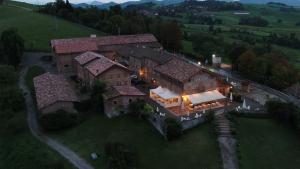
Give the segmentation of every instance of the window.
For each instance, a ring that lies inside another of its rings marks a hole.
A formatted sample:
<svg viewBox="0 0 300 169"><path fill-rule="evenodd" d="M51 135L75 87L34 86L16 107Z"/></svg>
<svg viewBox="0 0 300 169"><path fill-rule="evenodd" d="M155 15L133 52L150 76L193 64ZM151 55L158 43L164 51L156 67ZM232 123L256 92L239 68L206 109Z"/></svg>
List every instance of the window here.
<svg viewBox="0 0 300 169"><path fill-rule="evenodd" d="M113 101L113 102L116 106L117 102L117 101Z"/></svg>
<svg viewBox="0 0 300 169"><path fill-rule="evenodd" d="M129 103L133 102L132 101L132 99L129 99Z"/></svg>
<svg viewBox="0 0 300 169"><path fill-rule="evenodd" d="M67 64L63 66L66 67L66 68L70 66Z"/></svg>

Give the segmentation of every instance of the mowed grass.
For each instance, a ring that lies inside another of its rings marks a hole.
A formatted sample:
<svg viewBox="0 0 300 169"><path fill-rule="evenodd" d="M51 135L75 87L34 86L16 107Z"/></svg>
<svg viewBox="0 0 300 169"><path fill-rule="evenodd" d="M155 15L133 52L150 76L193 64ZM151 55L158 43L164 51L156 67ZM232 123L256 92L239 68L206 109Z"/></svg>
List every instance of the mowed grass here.
<svg viewBox="0 0 300 169"><path fill-rule="evenodd" d="M36 7L23 3L8 2L10 3L4 5L0 5L0 33L6 29L11 28L17 28L20 34L25 40L25 45L27 50L42 51L50 51L50 41L51 39L80 37L89 36L92 34L103 35L103 33L101 32L84 26L59 19L55 20L55 17L50 16L38 13L32 10L32 8L35 9Z"/></svg>
<svg viewBox="0 0 300 169"><path fill-rule="evenodd" d="M240 118L239 120L238 135L240 147L239 149L241 154L241 169L298 169L300 165L300 159L299 161L300 151L300 138L299 133L294 132L292 129L280 126L271 119L262 119Z"/></svg>
<svg viewBox="0 0 300 169"><path fill-rule="evenodd" d="M79 126L64 132L53 134L59 140L70 147L77 152L83 157L87 159L97 169L101 169L105 168L105 164L103 158L104 145L108 142L115 141L121 142L127 144L132 150L137 152L138 158L139 168L144 169L202 169L218 169L222 167L221 163L218 146L212 127L208 124L204 124L184 134L179 140L170 142L166 141L147 121L139 120L129 116L124 116L111 119L106 118L104 115L94 114L81 124ZM90 154L93 152L100 153L100 159L94 161L90 159Z"/></svg>
<svg viewBox="0 0 300 169"><path fill-rule="evenodd" d="M0 132L0 168L3 169L75 169L70 163L59 154L50 148L45 144L36 139L30 132L27 127L26 118L26 112L21 111L14 114L14 118L6 120L1 119L0 128L10 126L10 128L18 128L17 132L7 134Z"/></svg>

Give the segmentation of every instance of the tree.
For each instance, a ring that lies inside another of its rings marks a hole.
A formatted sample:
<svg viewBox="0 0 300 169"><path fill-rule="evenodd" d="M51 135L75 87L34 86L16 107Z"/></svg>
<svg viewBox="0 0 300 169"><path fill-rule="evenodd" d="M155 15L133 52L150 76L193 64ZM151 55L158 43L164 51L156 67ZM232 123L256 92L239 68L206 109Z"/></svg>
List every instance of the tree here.
<svg viewBox="0 0 300 169"><path fill-rule="evenodd" d="M104 107L103 102L103 98L102 94L105 92L106 88L106 84L103 82L98 80L97 79L94 83L92 90L91 97L91 101L93 105L93 107L96 111L101 112L103 111Z"/></svg>
<svg viewBox="0 0 300 169"><path fill-rule="evenodd" d="M136 101L135 101L129 104L128 111L130 113L138 117L139 118L147 118L150 114L154 112L154 109L148 104L143 100L138 100Z"/></svg>
<svg viewBox="0 0 300 169"><path fill-rule="evenodd" d="M181 136L182 132L182 127L180 123L181 122L179 122L175 119L171 118L167 118L166 120L165 118L165 132L168 139L169 140L174 140L179 137Z"/></svg>
<svg viewBox="0 0 300 169"><path fill-rule="evenodd" d="M239 58L237 62L238 62L237 67L238 71L239 71L243 74L247 76L253 77L252 76L252 72L254 64L256 58L256 54L251 50L247 50L249 51L244 52Z"/></svg>
<svg viewBox="0 0 300 169"><path fill-rule="evenodd" d="M115 142L110 142L106 143L104 148L105 154L105 161L108 169L133 169L137 168L137 157L136 153L132 152L127 146L121 143Z"/></svg>
<svg viewBox="0 0 300 169"><path fill-rule="evenodd" d="M180 50L181 46L181 44L182 34L181 29L177 21L173 21L165 23L164 24L162 27L161 39L160 40L163 45L165 48L173 51L177 51Z"/></svg>
<svg viewBox="0 0 300 169"><path fill-rule="evenodd" d="M5 60L9 61L8 62L8 64L15 66L15 69L19 64L24 51L24 41L22 37L18 34L17 30L12 28L13 29L10 29L3 31L1 38L3 49L3 54L6 58Z"/></svg>
<svg viewBox="0 0 300 169"><path fill-rule="evenodd" d="M232 46L234 47L229 51L228 56L230 59L234 70L235 68L236 70L236 62L239 57L245 52L246 52L247 48L243 45L241 45L233 44Z"/></svg>
<svg viewBox="0 0 300 169"><path fill-rule="evenodd" d="M69 113L63 110L58 110L58 111L50 113L43 115L41 115L40 120L40 122L43 128L49 130L59 130L67 128L72 126L78 123L79 119L79 117L77 113Z"/></svg>

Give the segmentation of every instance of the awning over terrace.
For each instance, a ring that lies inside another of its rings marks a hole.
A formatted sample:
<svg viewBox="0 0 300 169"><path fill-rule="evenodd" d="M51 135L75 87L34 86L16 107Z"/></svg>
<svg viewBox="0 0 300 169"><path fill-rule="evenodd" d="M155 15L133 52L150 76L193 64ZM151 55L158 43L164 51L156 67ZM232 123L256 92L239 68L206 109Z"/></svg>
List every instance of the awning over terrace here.
<svg viewBox="0 0 300 169"><path fill-rule="evenodd" d="M219 91L215 90L211 91L200 93L189 95L183 96L186 97L187 97L190 102L194 105L198 105L198 104L210 102L219 100L226 99L226 97L222 95Z"/></svg>
<svg viewBox="0 0 300 169"><path fill-rule="evenodd" d="M160 86L155 89L151 89L150 92L154 93L164 99L170 99L178 97L180 98L180 95L176 94L178 93L173 92L166 88L163 88Z"/></svg>

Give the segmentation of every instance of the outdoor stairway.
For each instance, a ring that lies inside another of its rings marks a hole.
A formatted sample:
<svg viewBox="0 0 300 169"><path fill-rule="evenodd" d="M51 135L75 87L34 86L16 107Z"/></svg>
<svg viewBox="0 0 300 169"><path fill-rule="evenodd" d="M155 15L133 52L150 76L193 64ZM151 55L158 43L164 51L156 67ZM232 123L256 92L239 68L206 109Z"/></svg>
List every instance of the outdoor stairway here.
<svg viewBox="0 0 300 169"><path fill-rule="evenodd" d="M215 115L216 125L217 123L216 130L218 131L216 131L219 137L232 137L231 129L230 124L230 122L226 117L224 113L216 113Z"/></svg>

